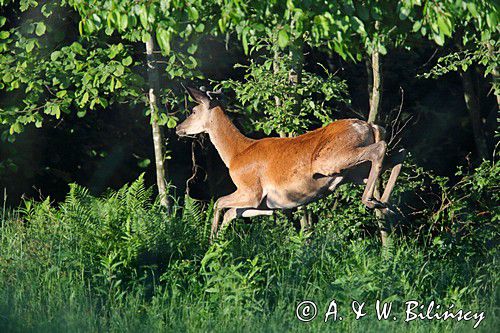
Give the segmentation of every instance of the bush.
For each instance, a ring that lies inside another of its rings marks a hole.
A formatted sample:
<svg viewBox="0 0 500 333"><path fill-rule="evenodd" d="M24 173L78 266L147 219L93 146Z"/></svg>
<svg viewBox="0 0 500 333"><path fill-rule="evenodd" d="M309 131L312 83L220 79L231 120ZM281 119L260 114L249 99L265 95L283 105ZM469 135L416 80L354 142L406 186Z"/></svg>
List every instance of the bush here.
<svg viewBox="0 0 500 333"><path fill-rule="evenodd" d="M93 197L82 187L73 184L65 201L56 206L48 199L42 202L27 201L16 211L3 213L0 253L0 329L19 331L96 331L101 330L124 331L300 331L338 329L371 331L400 330L403 324L413 331L471 330L473 323L450 321L379 322L372 313L357 322L350 313L342 322L324 323L320 317L306 325L295 318L295 306L303 299L315 300L323 312L333 298L345 309L353 299L367 302L372 309L376 299L392 303L398 317L403 317L403 305L406 300L432 301L444 305L455 304L456 308L487 311L487 318L480 328L486 331L496 326L498 259L498 187L499 169L496 163L485 162L471 173L461 169L457 175L461 179L452 185L449 179L435 176L417 167L407 167L394 197L400 208L400 222L396 225L390 256L381 256L374 217L359 203L360 187L346 187L310 208L319 215L319 222L312 230L299 232L282 216L275 218L256 217L251 225L236 221L212 244L208 244L211 210L188 198L183 210L167 214L156 201L151 201L152 191L145 188L142 177L135 182L100 198Z"/></svg>

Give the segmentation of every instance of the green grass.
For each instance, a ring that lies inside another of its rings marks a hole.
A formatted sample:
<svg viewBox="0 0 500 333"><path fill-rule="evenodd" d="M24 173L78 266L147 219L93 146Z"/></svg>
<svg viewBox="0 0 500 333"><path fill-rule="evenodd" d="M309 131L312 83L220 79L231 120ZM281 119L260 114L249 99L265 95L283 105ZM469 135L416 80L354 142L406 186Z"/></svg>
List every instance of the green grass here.
<svg viewBox="0 0 500 333"><path fill-rule="evenodd" d="M497 200L498 168L493 164L463 177L461 184L450 189L443 184L440 191L452 203L443 208L443 201L411 220L412 227L404 224L396 229L391 247L382 254L378 239L369 233L375 224L372 215L356 202L360 189L345 189L329 200L312 207L321 218L312 232L298 233L284 217L253 219L251 224L236 220L213 245L208 244L211 209L188 199L182 212L165 213L157 202L151 202L151 191L144 188L142 179L117 191L96 199L80 186L73 185L65 201L60 204L26 201L18 210L3 210L0 244L0 332L118 331L257 332L312 331L415 332L472 331L474 322L416 320L404 323L404 301L415 300L425 303L434 301L445 309L452 304L465 310L485 311L485 318L476 331L491 332L498 326L498 211L492 203ZM295 308L301 300L313 300L318 306L318 317L309 323L300 322L295 316ZM377 299L393 303L393 313L399 320L377 321L373 304ZM331 299L336 299L342 321L322 322ZM353 299L365 303L366 316L356 321L350 307ZM405 181L403 176L402 187L411 193L423 183ZM335 215L324 207L337 200Z"/></svg>

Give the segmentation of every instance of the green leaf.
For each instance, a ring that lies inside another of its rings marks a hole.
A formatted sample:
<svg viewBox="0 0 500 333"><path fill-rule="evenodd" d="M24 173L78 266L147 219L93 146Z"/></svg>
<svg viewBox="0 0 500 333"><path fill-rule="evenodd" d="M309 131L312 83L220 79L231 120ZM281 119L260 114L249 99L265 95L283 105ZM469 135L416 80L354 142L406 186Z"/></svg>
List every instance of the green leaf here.
<svg viewBox="0 0 500 333"><path fill-rule="evenodd" d="M80 106L81 104L82 106L86 104L88 102L89 98L89 93L86 91L83 96L80 102Z"/></svg>
<svg viewBox="0 0 500 333"><path fill-rule="evenodd" d="M10 36L10 32L8 31L0 31L0 39L6 39Z"/></svg>
<svg viewBox="0 0 500 333"><path fill-rule="evenodd" d="M9 72L8 72L4 74L3 79L3 80L5 83L9 83L14 79L13 75Z"/></svg>
<svg viewBox="0 0 500 333"><path fill-rule="evenodd" d="M29 53L33 50L35 45L35 41L33 40L29 40L26 44L25 48L28 53Z"/></svg>
<svg viewBox="0 0 500 333"><path fill-rule="evenodd" d="M224 33L225 31L226 26L225 25L225 21L223 19L219 19L218 22L218 24L220 31Z"/></svg>
<svg viewBox="0 0 500 333"><path fill-rule="evenodd" d="M109 85L109 89L112 93L114 90L114 82L115 80L113 76L112 75Z"/></svg>
<svg viewBox="0 0 500 333"><path fill-rule="evenodd" d="M119 62L116 66L116 68L114 74L116 76L122 76L124 72L124 68Z"/></svg>
<svg viewBox="0 0 500 333"><path fill-rule="evenodd" d="M199 33L203 32L205 28L205 25L203 23L199 23L195 28L195 31Z"/></svg>
<svg viewBox="0 0 500 333"><path fill-rule="evenodd" d="M405 20L409 15L410 13L410 9L406 7L401 7L400 10L399 17L401 20Z"/></svg>
<svg viewBox="0 0 500 333"><path fill-rule="evenodd" d="M149 27L148 19L148 15L147 10L145 5L141 5L139 8L139 19L143 28L147 30Z"/></svg>
<svg viewBox="0 0 500 333"><path fill-rule="evenodd" d="M167 125L168 128L174 128L177 124L176 120L172 117L171 116L168 120Z"/></svg>
<svg viewBox="0 0 500 333"><path fill-rule="evenodd" d="M249 49L248 48L247 31L248 33L247 29L244 29L242 33L242 43L243 49L245 54L248 54Z"/></svg>
<svg viewBox="0 0 500 333"><path fill-rule="evenodd" d="M474 18L480 17L476 7L475 3L471 2L467 2L466 5L469 11Z"/></svg>
<svg viewBox="0 0 500 333"><path fill-rule="evenodd" d="M101 101L99 97L97 97L93 99L92 100L90 104L90 109L93 110L96 103L97 104L99 105Z"/></svg>
<svg viewBox="0 0 500 333"><path fill-rule="evenodd" d="M139 161L138 161L137 165L141 168L146 168L150 165L151 161L152 160L145 158L147 159L143 159Z"/></svg>
<svg viewBox="0 0 500 333"><path fill-rule="evenodd" d="M413 32L417 32L419 29L420 31L420 29L422 25L422 21L420 20L418 20L414 22L412 29Z"/></svg>
<svg viewBox="0 0 500 333"><path fill-rule="evenodd" d="M88 73L85 73L82 79L82 81L84 85L88 85L91 80L92 80L92 76Z"/></svg>
<svg viewBox="0 0 500 333"><path fill-rule="evenodd" d="M190 54L194 54L196 51L198 47L197 44L192 44L188 47L187 52Z"/></svg>
<svg viewBox="0 0 500 333"><path fill-rule="evenodd" d="M444 37L440 34L433 34L433 38L437 45L438 44L439 46L443 46L444 44Z"/></svg>
<svg viewBox="0 0 500 333"><path fill-rule="evenodd" d="M55 104L53 107L53 112L56 117L56 119L59 119L61 114L61 112L59 104Z"/></svg>
<svg viewBox="0 0 500 333"><path fill-rule="evenodd" d="M60 90L62 91L58 91L56 94L56 95L58 98L62 98L67 95L67 91L65 90Z"/></svg>
<svg viewBox="0 0 500 333"><path fill-rule="evenodd" d="M0 16L0 27L2 27L6 22L6 17Z"/></svg>
<svg viewBox="0 0 500 333"><path fill-rule="evenodd" d="M35 32L37 36L42 36L46 31L46 25L42 22L38 22L36 26Z"/></svg>
<svg viewBox="0 0 500 333"><path fill-rule="evenodd" d="M378 48L379 52L381 55L385 55L387 54L387 50L385 46L383 44L379 44Z"/></svg>
<svg viewBox="0 0 500 333"><path fill-rule="evenodd" d="M486 21L488 26L493 29L497 29L498 23L498 18L497 13L496 13L492 11L488 13L486 17ZM0 25L1 27L1 23Z"/></svg>
<svg viewBox="0 0 500 333"><path fill-rule="evenodd" d="M157 40L159 45L161 49L165 54L169 54L170 52L170 35L166 30L162 28L158 28L157 33Z"/></svg>
<svg viewBox="0 0 500 333"><path fill-rule="evenodd" d="M285 32L287 31L283 29L279 31L278 36L278 44L280 48L284 48L288 45L289 41L289 37L287 32Z"/></svg>
<svg viewBox="0 0 500 333"><path fill-rule="evenodd" d="M122 60L122 64L125 66L130 66L132 64L133 60L131 56L129 56L127 57Z"/></svg>
<svg viewBox="0 0 500 333"><path fill-rule="evenodd" d="M484 30L482 31L481 32L481 40L482 42L486 42L490 40L491 38L491 34L489 30Z"/></svg>
<svg viewBox="0 0 500 333"><path fill-rule="evenodd" d="M120 20L120 27L122 30L126 30L128 26L128 17L125 13L124 15L121 15Z"/></svg>
<svg viewBox="0 0 500 333"><path fill-rule="evenodd" d="M83 55L85 54L85 50L81 44L77 42L73 42L70 47L74 52L78 54Z"/></svg>
<svg viewBox="0 0 500 333"><path fill-rule="evenodd" d="M141 37L141 41L144 43L148 42L151 37L151 35L147 32L143 32Z"/></svg>
<svg viewBox="0 0 500 333"><path fill-rule="evenodd" d="M22 129L22 125L20 123L16 122L15 123L11 125L9 132L11 135L15 133L21 133Z"/></svg>
<svg viewBox="0 0 500 333"><path fill-rule="evenodd" d="M451 23L447 18L440 16L437 18L437 22L441 33L447 36L451 37Z"/></svg>
<svg viewBox="0 0 500 333"><path fill-rule="evenodd" d="M194 21L198 20L199 16L199 14L196 8L191 6L190 6L188 10L188 15L190 19Z"/></svg>

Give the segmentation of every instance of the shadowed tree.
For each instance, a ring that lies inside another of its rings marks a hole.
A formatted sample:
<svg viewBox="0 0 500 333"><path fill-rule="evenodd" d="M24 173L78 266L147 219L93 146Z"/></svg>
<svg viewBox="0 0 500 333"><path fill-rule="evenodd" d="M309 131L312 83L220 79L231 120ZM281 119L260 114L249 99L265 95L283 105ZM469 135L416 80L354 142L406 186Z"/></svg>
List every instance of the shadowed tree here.
<svg viewBox="0 0 500 333"><path fill-rule="evenodd" d="M475 69L481 70L484 76L490 79L493 92L496 96L497 104L497 111L500 110L500 93L498 71L499 53L498 49L500 33L499 18L500 7L498 2L481 0L465 1L456 1L449 0L438 2L426 1L422 10L422 19L415 23L414 29L419 31L425 37L431 38L440 46L444 45L446 37L454 36L450 41L453 52L439 59L437 65L428 73L423 75L427 77L437 77L452 71L458 71L462 82L464 101L470 117L477 154L482 159L491 158L491 149L489 149L485 132L481 106L475 82Z"/></svg>
<svg viewBox="0 0 500 333"><path fill-rule="evenodd" d="M104 30L105 34L113 37L117 36L125 42L133 43L142 42L146 51L148 103L151 122L155 159L157 184L162 206L169 207L169 195L166 185L167 178L164 163L166 159L164 147L165 142L161 126L166 124L170 128L175 127L177 119L167 113L171 110L159 111L160 76L155 46L157 44L162 55L167 58L165 72L169 84L175 78L185 79L194 76L197 62L193 55L196 51L198 38L200 34L204 32L206 23L210 18L210 3L201 0L168 2L162 1L137 1L109 0L92 3L85 1L72 0L68 2L81 14L80 31L81 35L92 35L99 31Z"/></svg>

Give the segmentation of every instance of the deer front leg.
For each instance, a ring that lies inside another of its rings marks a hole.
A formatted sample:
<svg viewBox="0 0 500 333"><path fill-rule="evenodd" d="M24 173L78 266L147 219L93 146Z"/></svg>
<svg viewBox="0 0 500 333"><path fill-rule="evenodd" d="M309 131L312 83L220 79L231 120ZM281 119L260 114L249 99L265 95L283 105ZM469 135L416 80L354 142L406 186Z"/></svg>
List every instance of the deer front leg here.
<svg viewBox="0 0 500 333"><path fill-rule="evenodd" d="M210 239L213 240L217 233L221 210L227 208L255 208L259 205L261 197L260 192L247 190L239 190L229 195L219 198L215 204L215 209L211 232Z"/></svg>

